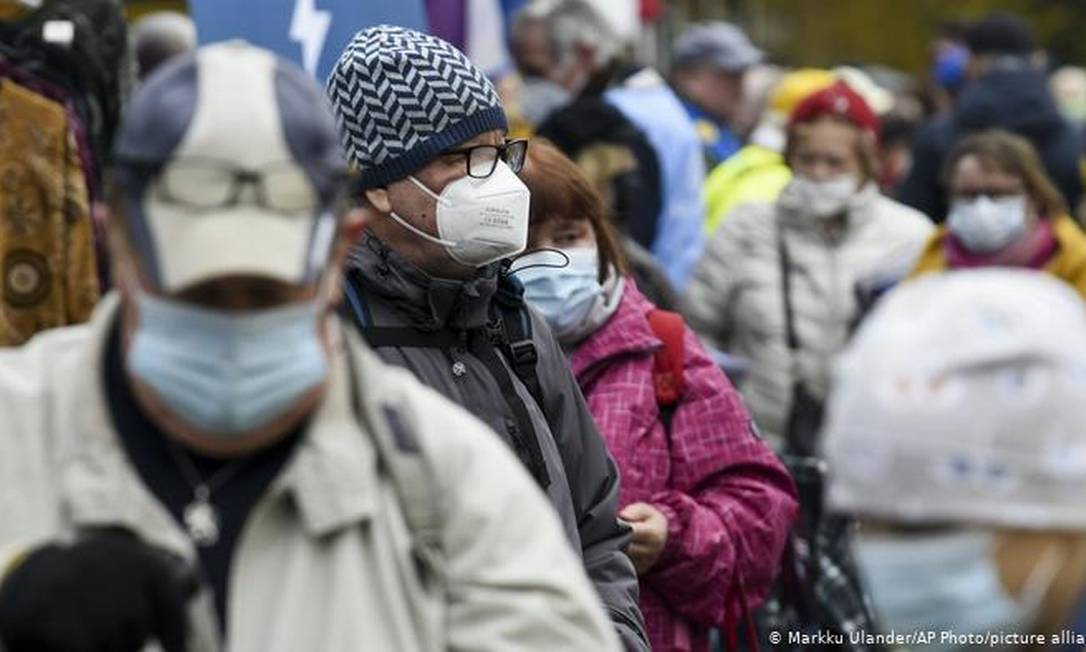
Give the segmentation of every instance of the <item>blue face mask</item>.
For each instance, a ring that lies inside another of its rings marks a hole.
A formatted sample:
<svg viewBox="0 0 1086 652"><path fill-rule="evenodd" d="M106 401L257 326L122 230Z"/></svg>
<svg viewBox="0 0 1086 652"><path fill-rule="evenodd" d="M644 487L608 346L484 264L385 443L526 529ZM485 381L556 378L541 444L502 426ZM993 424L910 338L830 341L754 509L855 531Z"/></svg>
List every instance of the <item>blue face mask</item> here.
<svg viewBox="0 0 1086 652"><path fill-rule="evenodd" d="M932 77L943 88L952 92L958 91L964 86L966 79L966 74L970 56L968 49L960 45L946 45L938 52L931 71Z"/></svg>
<svg viewBox="0 0 1086 652"><path fill-rule="evenodd" d="M128 355L129 371L147 384L182 419L202 432L227 438L262 426L290 409L298 398L324 381L327 371L327 360L318 335L319 305L315 302L247 313L232 313L198 307L141 293L138 299L140 321Z"/></svg>
<svg viewBox="0 0 1086 652"><path fill-rule="evenodd" d="M1018 599L1012 597L1002 585L992 552L992 534L981 531L959 531L905 539L879 540L858 540L855 545L856 559L870 591L872 602L886 630L904 631L944 630L965 633L1005 631L1019 631L1034 618L1059 566L1038 562L1025 585L1026 589ZM924 649L951 651L962 648L937 641Z"/></svg>
<svg viewBox="0 0 1086 652"><path fill-rule="evenodd" d="M524 263L531 263L531 255L519 259L522 269L515 274L525 287L524 295L544 316L559 340L565 342L578 333L596 307L604 302L604 290L598 279L599 271L598 253L595 247L562 250L569 258L569 264L560 268L549 266L534 266L523 268Z"/></svg>

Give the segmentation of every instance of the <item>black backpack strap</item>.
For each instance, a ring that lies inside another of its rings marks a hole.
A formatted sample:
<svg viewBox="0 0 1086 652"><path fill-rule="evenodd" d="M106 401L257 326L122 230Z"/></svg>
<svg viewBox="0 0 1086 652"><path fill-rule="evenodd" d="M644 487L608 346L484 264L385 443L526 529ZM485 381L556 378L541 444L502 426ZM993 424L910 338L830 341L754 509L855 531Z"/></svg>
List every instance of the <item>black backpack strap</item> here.
<svg viewBox="0 0 1086 652"><path fill-rule="evenodd" d="M534 342L531 318L523 297L524 287L514 274L504 270L500 273L497 292L492 306L495 312L493 316L501 331L500 343L515 374L526 387L541 410L544 406L543 393L537 370L538 351Z"/></svg>
<svg viewBox="0 0 1086 652"><path fill-rule="evenodd" d="M345 300L340 312L355 322L362 337L372 348L393 347L450 349L464 344L462 336L449 331L426 331L405 326L385 327L373 325L373 319L368 304L355 277L356 270L349 270L343 281L343 289Z"/></svg>
<svg viewBox="0 0 1086 652"><path fill-rule="evenodd" d="M796 352L801 348L795 323L794 309L791 294L791 276L790 271L792 267L790 253L786 243L783 228L778 217L775 221L776 238L781 280L782 297L784 310L787 344L792 356L794 367Z"/></svg>
<svg viewBox="0 0 1086 652"><path fill-rule="evenodd" d="M486 367L498 385L504 401L513 414L515 424L510 424L508 429L512 440L515 453L536 480L540 487L546 489L550 483L550 478L538 439L538 435L526 403L517 392L509 369L499 354L491 333L483 330L478 330L473 332L469 342L469 349Z"/></svg>
<svg viewBox="0 0 1086 652"><path fill-rule="evenodd" d="M462 345L464 340L457 334L449 331L437 331L433 332L423 331L406 326L396 327L376 327L372 326L364 327L359 326L359 332L368 344L373 348L391 347L451 349Z"/></svg>
<svg viewBox="0 0 1086 652"><path fill-rule="evenodd" d="M342 288L345 300L341 306L340 311L342 315L351 317L351 321L355 322L360 329L372 325L373 320L359 283L356 279L357 270L348 267L342 281Z"/></svg>

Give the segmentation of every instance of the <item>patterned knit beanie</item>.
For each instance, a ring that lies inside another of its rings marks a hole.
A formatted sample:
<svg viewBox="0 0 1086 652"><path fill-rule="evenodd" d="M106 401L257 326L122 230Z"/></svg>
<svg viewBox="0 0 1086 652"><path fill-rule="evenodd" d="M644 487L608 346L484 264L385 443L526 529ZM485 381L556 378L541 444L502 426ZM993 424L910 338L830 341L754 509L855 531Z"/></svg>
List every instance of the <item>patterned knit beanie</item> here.
<svg viewBox="0 0 1086 652"><path fill-rule="evenodd" d="M382 25L360 31L342 54L328 80L326 88L334 110L346 156L361 171L360 183L362 190L382 186L410 175L436 158L442 151L490 130L508 128L504 112L492 83L457 49L439 38L401 27Z"/></svg>

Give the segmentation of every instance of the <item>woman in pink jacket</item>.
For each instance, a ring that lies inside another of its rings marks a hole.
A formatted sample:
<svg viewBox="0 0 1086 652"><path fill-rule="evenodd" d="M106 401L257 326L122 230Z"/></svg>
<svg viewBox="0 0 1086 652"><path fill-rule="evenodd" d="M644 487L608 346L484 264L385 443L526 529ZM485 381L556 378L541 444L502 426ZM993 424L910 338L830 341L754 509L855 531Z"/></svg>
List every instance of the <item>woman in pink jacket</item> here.
<svg viewBox="0 0 1086 652"><path fill-rule="evenodd" d="M571 161L549 144L533 140L521 177L531 190L530 247L560 249L564 255L542 251L519 258L514 265L529 301L542 312L571 358L571 366L622 475L620 516L634 527L629 552L641 579L641 605L653 650L707 650L709 628L734 628L746 608L754 608L768 593L796 508L794 486L786 470L759 436L737 392L677 315L659 312L623 273L624 263L598 197Z"/></svg>

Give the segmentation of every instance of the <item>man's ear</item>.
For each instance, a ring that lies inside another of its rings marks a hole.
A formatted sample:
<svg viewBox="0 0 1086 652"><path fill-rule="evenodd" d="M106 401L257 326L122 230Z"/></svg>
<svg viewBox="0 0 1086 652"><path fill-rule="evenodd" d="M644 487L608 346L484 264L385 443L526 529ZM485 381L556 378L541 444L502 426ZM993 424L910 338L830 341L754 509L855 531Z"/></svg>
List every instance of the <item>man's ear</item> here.
<svg viewBox="0 0 1086 652"><path fill-rule="evenodd" d="M123 294L128 294L136 288L131 287L134 283L138 284L140 272L131 247L123 220L112 210L108 204L101 202L95 202L91 208L91 215L96 229L105 234L109 256L111 275L113 286Z"/></svg>
<svg viewBox="0 0 1086 652"><path fill-rule="evenodd" d="M364 208L354 208L342 216L340 224L340 231L339 248L348 249L356 243L361 237L365 230L369 217L369 211Z"/></svg>
<svg viewBox="0 0 1086 652"><path fill-rule="evenodd" d="M382 214L388 214L392 212L391 204L387 188L381 187L366 190L364 193L366 202L375 210Z"/></svg>
<svg viewBox="0 0 1086 652"><path fill-rule="evenodd" d="M351 248L358 242L365 230L370 209L359 207L350 210L341 217L338 237L333 248L328 265L328 270L324 277L323 282L327 285L322 290L329 298L330 305L338 306L342 300L342 294L340 284L343 268Z"/></svg>

